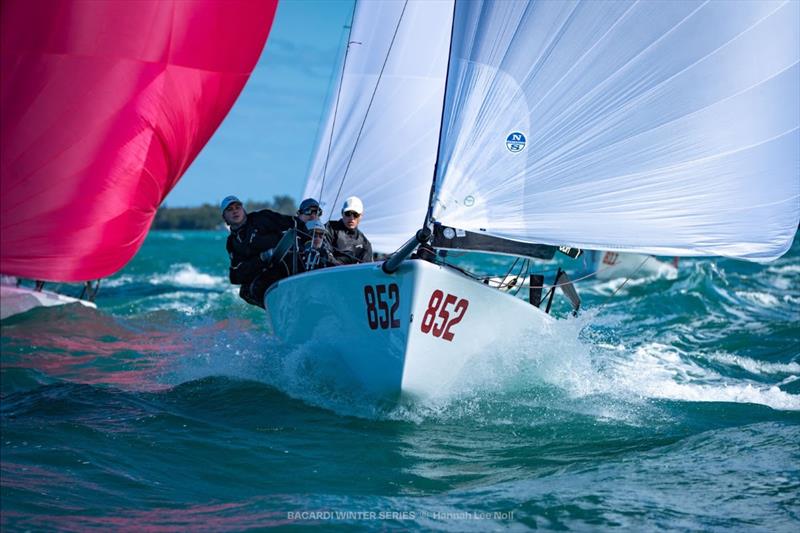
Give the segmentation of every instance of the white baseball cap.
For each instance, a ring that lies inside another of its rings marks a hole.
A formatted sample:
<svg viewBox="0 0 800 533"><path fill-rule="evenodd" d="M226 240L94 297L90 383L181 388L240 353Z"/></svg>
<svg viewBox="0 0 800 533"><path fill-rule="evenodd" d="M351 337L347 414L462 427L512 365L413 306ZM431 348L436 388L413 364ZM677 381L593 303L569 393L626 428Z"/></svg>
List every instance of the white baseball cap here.
<svg viewBox="0 0 800 533"><path fill-rule="evenodd" d="M346 199L342 207L342 213L349 211L354 211L360 215L363 214L364 209L362 201L356 196L352 196Z"/></svg>

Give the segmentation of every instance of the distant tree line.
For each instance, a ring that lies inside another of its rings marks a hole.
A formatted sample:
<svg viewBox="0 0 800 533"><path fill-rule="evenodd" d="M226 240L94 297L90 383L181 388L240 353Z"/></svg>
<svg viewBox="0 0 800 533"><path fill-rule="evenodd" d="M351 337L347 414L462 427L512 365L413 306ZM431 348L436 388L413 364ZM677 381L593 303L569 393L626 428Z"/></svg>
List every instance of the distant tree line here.
<svg viewBox="0 0 800 533"><path fill-rule="evenodd" d="M153 229L180 230L205 230L223 228L224 224L221 217L221 213L217 205L204 204L198 207L183 207L171 208L163 204L158 210L152 226ZM294 199L287 195L276 195L271 202L247 200L244 204L246 211L250 212L262 209L270 209L285 214L296 214L297 206Z"/></svg>

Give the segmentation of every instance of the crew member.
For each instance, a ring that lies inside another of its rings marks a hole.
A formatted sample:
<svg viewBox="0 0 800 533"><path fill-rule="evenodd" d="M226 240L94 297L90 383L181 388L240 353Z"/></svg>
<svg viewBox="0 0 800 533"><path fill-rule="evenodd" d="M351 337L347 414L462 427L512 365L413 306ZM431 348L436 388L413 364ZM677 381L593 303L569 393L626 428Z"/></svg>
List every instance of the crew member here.
<svg viewBox="0 0 800 533"><path fill-rule="evenodd" d="M351 196L345 200L341 211L342 217L336 221L329 221L327 225L333 256L338 264L347 264L369 262L373 260L372 246L368 239L358 228L364 212L363 202L357 197Z"/></svg>
<svg viewBox="0 0 800 533"><path fill-rule="evenodd" d="M305 245L302 255L302 263L305 271L309 271L320 268L325 268L339 264L334 258L330 250L329 244L327 240L328 233L325 225L320 220L311 220L305 223L311 238Z"/></svg>
<svg viewBox="0 0 800 533"><path fill-rule="evenodd" d="M307 199L302 202L296 217L285 215L266 209L250 213L246 212L241 201L235 196L227 196L220 204L223 220L231 227L226 246L230 259L229 277L232 284L240 285L239 296L250 304L264 307L264 294L267 288L275 282L298 271L298 256L295 252L303 246L308 239L308 233L304 223L321 215L318 202L312 199ZM283 236L284 232L294 229L296 242L281 257L273 257L273 250Z"/></svg>

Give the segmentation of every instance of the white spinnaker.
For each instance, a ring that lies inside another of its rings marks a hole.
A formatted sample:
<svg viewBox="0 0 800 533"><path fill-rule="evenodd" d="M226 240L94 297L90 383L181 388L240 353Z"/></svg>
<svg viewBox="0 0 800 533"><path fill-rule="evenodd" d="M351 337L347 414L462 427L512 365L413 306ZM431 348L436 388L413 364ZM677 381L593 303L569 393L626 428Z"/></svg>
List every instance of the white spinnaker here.
<svg viewBox="0 0 800 533"><path fill-rule="evenodd" d="M521 241L669 255L719 255L759 261L773 260L789 249L800 218L800 3L758 0L751 2L480 2L457 2L437 187L433 216L445 225ZM511 152L506 145L508 135L521 132L527 140L521 151Z"/></svg>
<svg viewBox="0 0 800 533"><path fill-rule="evenodd" d="M411 237L424 223L434 172L449 50L453 3L449 1L410 0L406 2L361 1L357 3L338 100L334 97L303 195L319 199L325 211L324 218L338 219L343 201L352 194L360 197L366 206L361 226L376 251L392 252Z"/></svg>

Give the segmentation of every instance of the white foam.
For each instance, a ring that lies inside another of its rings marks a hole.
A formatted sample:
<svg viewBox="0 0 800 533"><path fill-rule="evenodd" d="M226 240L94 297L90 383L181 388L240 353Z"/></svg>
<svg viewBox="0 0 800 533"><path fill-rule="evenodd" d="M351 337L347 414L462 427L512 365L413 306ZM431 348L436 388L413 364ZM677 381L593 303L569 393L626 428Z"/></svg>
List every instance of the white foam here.
<svg viewBox="0 0 800 533"><path fill-rule="evenodd" d="M160 310L174 310L188 316L201 316L206 314L216 307L216 303L222 295L213 293L191 294L173 292L159 295L149 300L159 300L157 307Z"/></svg>
<svg viewBox="0 0 800 533"><path fill-rule="evenodd" d="M232 291L218 292L193 292L185 290L173 290L173 291L150 295L138 299L127 306L128 311L138 314L162 311L174 311L186 316L206 316L225 304L220 300L232 298Z"/></svg>
<svg viewBox="0 0 800 533"><path fill-rule="evenodd" d="M190 287L213 287L227 285L227 279L221 276L214 276L200 272L192 265L187 263L180 263L172 266L167 274L160 274L151 277L149 281L153 284L171 284Z"/></svg>
<svg viewBox="0 0 800 533"><path fill-rule="evenodd" d="M750 291L736 291L735 295L751 303L764 307L772 307L780 305L780 301L776 297L769 293Z"/></svg>
<svg viewBox="0 0 800 533"><path fill-rule="evenodd" d="M778 266L771 266L768 270L769 272L781 274L795 274L800 273L800 264L793 264L789 264Z"/></svg>
<svg viewBox="0 0 800 533"><path fill-rule="evenodd" d="M764 375L800 373L800 363L795 362L785 363L774 363L764 362L732 354L721 353L710 354L705 356L707 359L723 363L731 366L735 366L754 374Z"/></svg>
<svg viewBox="0 0 800 533"><path fill-rule="evenodd" d="M415 421L427 418L459 418L467 416L474 410L478 410L483 400L499 394L505 397L513 397L516 405L524 402L532 390L553 387L576 397L591 393L594 371L589 354L591 346L578 339L580 332L592 318L589 314L553 323L544 331L530 332L523 335L524 341L519 343L519 335L507 341L499 338L491 350L474 356L459 375L436 395L418 401L413 405L400 406L391 413L389 417Z"/></svg>
<svg viewBox="0 0 800 533"><path fill-rule="evenodd" d="M784 295L782 299L783 301L784 302L793 305L797 306L800 302L800 298L791 296L792 295ZM795 312L796 316L800 312L796 309L795 308Z"/></svg>
<svg viewBox="0 0 800 533"><path fill-rule="evenodd" d="M677 280L679 271L670 265L667 265L658 271L642 277L629 277L621 276L606 280L594 280L590 277L583 281L579 281L581 290L585 290L589 293L604 295L610 295L618 292L624 294L630 289L634 287L645 286L659 280Z"/></svg>
<svg viewBox="0 0 800 533"><path fill-rule="evenodd" d="M400 419L417 423L432 418L456 419L481 414L487 402L513 402L515 408L532 402L528 411L535 413L543 406L584 413L600 420L613 419L635 424L657 412L648 403L652 400L753 403L781 410L800 410L800 397L781 390L779 385L795 380L800 371L799 363L768 363L728 353L691 354L664 342L649 342L633 347L615 341L587 340L584 329L597 321L596 312L590 310L582 316L556 322L546 331L533 332L523 343L496 345L490 350L475 357L457 379L437 396L388 410L358 394L357 389L338 386L324 375L327 368L336 368L336 362L326 361L326 354L312 351L306 346L282 346L261 328L237 326L236 322L222 330L214 330L213 338L192 342L202 350L193 357L184 358L178 381L216 375L224 375L263 382L294 398L341 414L372 418ZM704 364L704 360L745 370L762 379L758 381L730 376L730 372L718 372Z"/></svg>
<svg viewBox="0 0 800 533"><path fill-rule="evenodd" d="M800 410L800 398L780 390L777 386L765 387L748 383L742 384L699 385L695 384L682 384L669 381L662 381L658 382L650 381L650 387L639 389L653 398L701 402L724 402L760 404L779 410Z"/></svg>
<svg viewBox="0 0 800 533"><path fill-rule="evenodd" d="M676 348L655 343L650 343L637 348L631 357L618 358L606 376L606 393L624 393L645 398L706 402L754 403L785 410L800 410L800 397L782 391L776 384L766 384L723 376L692 361ZM778 371L777 367L761 363L760 370L767 368L773 373ZM796 371L795 366L786 365L785 371ZM720 361L724 358L717 354L716 360ZM743 357L739 362L745 364Z"/></svg>
<svg viewBox="0 0 800 533"><path fill-rule="evenodd" d="M800 364L794 362L786 364L762 362L731 354L717 353L703 358L743 369L760 376L778 378L780 383L766 383L728 377L706 367L699 358L667 344L652 342L630 349L621 344L598 342L593 345L579 338L580 331L592 317L557 322L551 333L532 338L526 347L501 347L474 360L469 375L461 377L442 398L432 399L425 407L431 410L445 411L449 399L495 391L513 392L538 383L557 387L575 399L601 395L612 401L597 402L593 415L608 418L625 418L635 423L636 413L615 403L614 399L626 402L639 402L654 399L702 402L756 403L780 410L800 410L800 397L781 390L778 385L786 381L786 374L800 374Z"/></svg>
<svg viewBox="0 0 800 533"><path fill-rule="evenodd" d="M111 278L103 281L102 286L106 288L113 288L131 284L134 280L133 276L126 274Z"/></svg>

